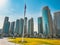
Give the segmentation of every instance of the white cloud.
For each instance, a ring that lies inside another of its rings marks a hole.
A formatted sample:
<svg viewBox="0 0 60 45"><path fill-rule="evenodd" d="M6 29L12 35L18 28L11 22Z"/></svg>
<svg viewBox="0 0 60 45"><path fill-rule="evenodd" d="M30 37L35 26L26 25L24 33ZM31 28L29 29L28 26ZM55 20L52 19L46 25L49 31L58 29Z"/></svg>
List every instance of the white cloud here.
<svg viewBox="0 0 60 45"><path fill-rule="evenodd" d="M8 0L0 0L0 8L2 8L7 4Z"/></svg>

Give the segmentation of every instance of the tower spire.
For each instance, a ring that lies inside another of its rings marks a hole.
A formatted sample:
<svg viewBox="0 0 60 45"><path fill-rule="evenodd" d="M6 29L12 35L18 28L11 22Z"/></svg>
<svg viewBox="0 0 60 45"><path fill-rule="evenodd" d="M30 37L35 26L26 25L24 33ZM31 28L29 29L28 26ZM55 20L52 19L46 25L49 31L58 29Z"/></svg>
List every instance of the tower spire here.
<svg viewBox="0 0 60 45"><path fill-rule="evenodd" d="M26 14L26 4L25 2L24 11L24 18Z"/></svg>

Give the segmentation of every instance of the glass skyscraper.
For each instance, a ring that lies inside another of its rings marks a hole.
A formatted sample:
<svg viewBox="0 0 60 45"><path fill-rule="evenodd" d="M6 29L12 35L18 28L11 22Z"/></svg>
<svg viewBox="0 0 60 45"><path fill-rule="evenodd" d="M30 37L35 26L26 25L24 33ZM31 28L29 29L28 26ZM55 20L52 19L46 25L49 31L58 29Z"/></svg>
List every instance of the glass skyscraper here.
<svg viewBox="0 0 60 45"><path fill-rule="evenodd" d="M30 19L28 22L28 36L32 35L31 34L31 31L30 26L31 28L30 23Z"/></svg>
<svg viewBox="0 0 60 45"><path fill-rule="evenodd" d="M13 35L14 35L14 32L15 22L11 22L10 27L10 32L9 33Z"/></svg>
<svg viewBox="0 0 60 45"><path fill-rule="evenodd" d="M25 23L24 30L24 35L27 35L27 17L24 18L25 22L23 23Z"/></svg>
<svg viewBox="0 0 60 45"><path fill-rule="evenodd" d="M54 21L55 31L54 29L56 36L60 37L60 12L55 12L54 15Z"/></svg>
<svg viewBox="0 0 60 45"><path fill-rule="evenodd" d="M33 37L34 33L34 22L32 17L28 22L28 37Z"/></svg>
<svg viewBox="0 0 60 45"><path fill-rule="evenodd" d="M24 21L21 17L20 22L20 23L19 27L20 25L19 29L20 27L19 31L19 35L22 36L23 31Z"/></svg>
<svg viewBox="0 0 60 45"><path fill-rule="evenodd" d="M43 34L43 26L42 17L38 17L38 34L41 34L39 33Z"/></svg>
<svg viewBox="0 0 60 45"><path fill-rule="evenodd" d="M50 8L49 10L48 6L45 6L42 11L43 23L43 27L45 36L48 36L46 37L50 36L49 37L52 36L53 30L52 32L53 28L52 17L50 12Z"/></svg>
<svg viewBox="0 0 60 45"><path fill-rule="evenodd" d="M15 29L15 33L16 35L19 34L19 29L20 27L19 26L20 22L18 18L16 21Z"/></svg>
<svg viewBox="0 0 60 45"><path fill-rule="evenodd" d="M3 32L4 36L8 36L9 34L9 28L10 26L9 17L5 17L3 28Z"/></svg>

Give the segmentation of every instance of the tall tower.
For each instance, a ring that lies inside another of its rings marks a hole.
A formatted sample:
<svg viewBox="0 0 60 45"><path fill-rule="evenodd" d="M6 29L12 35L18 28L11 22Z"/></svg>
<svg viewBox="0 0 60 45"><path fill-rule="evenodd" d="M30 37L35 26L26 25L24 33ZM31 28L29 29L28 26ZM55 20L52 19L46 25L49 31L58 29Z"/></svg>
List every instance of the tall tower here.
<svg viewBox="0 0 60 45"><path fill-rule="evenodd" d="M25 21L26 9L26 5L25 3L24 10L24 20L23 31L22 38L22 42L24 42L24 38L23 40L25 33L24 35L25 31Z"/></svg>
<svg viewBox="0 0 60 45"><path fill-rule="evenodd" d="M43 26L42 17L38 17L38 34L43 34Z"/></svg>
<svg viewBox="0 0 60 45"><path fill-rule="evenodd" d="M3 32L4 36L8 36L9 32L10 22L9 21L9 17L5 17L3 28Z"/></svg>
<svg viewBox="0 0 60 45"><path fill-rule="evenodd" d="M43 25L44 33L46 37L51 37L53 34L52 35L53 31L52 32L53 28L52 18L49 7L47 6L46 5L43 9L42 13L43 15L42 14L43 18Z"/></svg>
<svg viewBox="0 0 60 45"><path fill-rule="evenodd" d="M24 24L25 22L24 33L25 38L27 35L27 17L24 18L25 21Z"/></svg>
<svg viewBox="0 0 60 45"><path fill-rule="evenodd" d="M54 15L54 24L55 30L54 31L56 32L54 32L57 37L60 38L60 10L59 12L55 12Z"/></svg>
<svg viewBox="0 0 60 45"><path fill-rule="evenodd" d="M25 19L26 11L26 5L25 3L24 10L24 17Z"/></svg>
<svg viewBox="0 0 60 45"><path fill-rule="evenodd" d="M20 27L19 26L20 22L18 18L16 21L15 33L16 37L18 33L19 35L19 29Z"/></svg>
<svg viewBox="0 0 60 45"><path fill-rule="evenodd" d="M22 18L21 17L20 22L19 26L20 26L19 32L20 38L22 36L23 32L23 28L24 24L23 26L24 22L24 19Z"/></svg>
<svg viewBox="0 0 60 45"><path fill-rule="evenodd" d="M24 37L25 37L27 33L27 17L25 17L26 15L26 5L25 3L24 10L24 32L23 30L24 35L23 33Z"/></svg>
<svg viewBox="0 0 60 45"><path fill-rule="evenodd" d="M33 37L34 33L34 22L32 17L28 22L28 37Z"/></svg>
<svg viewBox="0 0 60 45"><path fill-rule="evenodd" d="M15 22L11 22L9 30L11 30L9 32L12 37L14 34L14 30Z"/></svg>

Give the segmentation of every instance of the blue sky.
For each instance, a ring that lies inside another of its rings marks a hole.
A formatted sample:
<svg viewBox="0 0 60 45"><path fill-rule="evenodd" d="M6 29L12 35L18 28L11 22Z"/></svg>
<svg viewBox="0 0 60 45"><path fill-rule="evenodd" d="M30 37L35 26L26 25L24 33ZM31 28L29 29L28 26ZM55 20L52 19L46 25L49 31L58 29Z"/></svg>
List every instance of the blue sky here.
<svg viewBox="0 0 60 45"><path fill-rule="evenodd" d="M37 30L36 26L37 28L37 17L42 16L42 8L45 6L49 6L49 7L51 11L52 17L53 15L53 13L57 11L60 11L60 0L0 0L0 28L2 28L5 15L6 16L8 16L10 20L8 21L12 21L10 22L15 21L16 21L16 19L24 18L23 17L24 13L24 4L26 1L27 10L26 8L27 12L26 10L26 15L28 18L28 19L32 17L34 18L34 24L35 22L34 28L36 28L36 30Z"/></svg>

